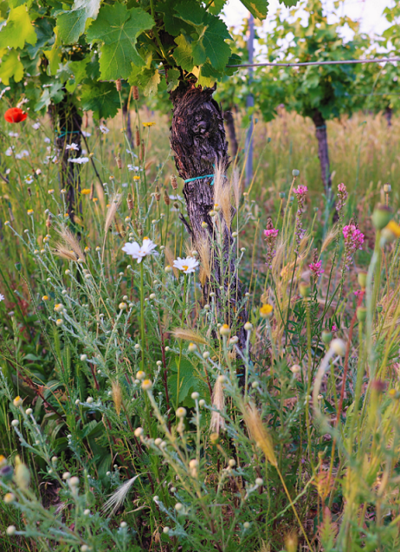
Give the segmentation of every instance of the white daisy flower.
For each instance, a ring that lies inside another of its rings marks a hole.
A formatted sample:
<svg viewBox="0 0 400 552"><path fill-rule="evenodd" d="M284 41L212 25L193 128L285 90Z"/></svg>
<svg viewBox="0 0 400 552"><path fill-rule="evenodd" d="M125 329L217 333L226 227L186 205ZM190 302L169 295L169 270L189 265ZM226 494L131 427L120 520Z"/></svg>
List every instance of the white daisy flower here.
<svg viewBox="0 0 400 552"><path fill-rule="evenodd" d="M126 149L126 153L131 155L136 158L138 157L135 153L128 149Z"/></svg>
<svg viewBox="0 0 400 552"><path fill-rule="evenodd" d="M102 123L99 127L100 131L104 134L107 134L109 131L109 129L103 124Z"/></svg>
<svg viewBox="0 0 400 552"><path fill-rule="evenodd" d="M34 124L33 123L32 127L34 130L38 130L40 127L40 123L38 122Z"/></svg>
<svg viewBox="0 0 400 552"><path fill-rule="evenodd" d="M33 177L30 176L26 178L25 181L28 184L32 184L34 180Z"/></svg>
<svg viewBox="0 0 400 552"><path fill-rule="evenodd" d="M15 147L11 146L5 151L5 155L7 156L11 156L12 154L12 152L14 148Z"/></svg>
<svg viewBox="0 0 400 552"><path fill-rule="evenodd" d="M140 166L135 166L131 164L128 164L127 167L129 171L134 171L139 172L137 171L141 171L144 170L139 167Z"/></svg>
<svg viewBox="0 0 400 552"><path fill-rule="evenodd" d="M79 150L79 146L75 143L70 143L72 144L67 144L66 146L66 150L72 150L76 151Z"/></svg>
<svg viewBox="0 0 400 552"><path fill-rule="evenodd" d="M77 158L69 158L68 161L72 163L84 164L90 161L88 157L79 157Z"/></svg>
<svg viewBox="0 0 400 552"><path fill-rule="evenodd" d="M2 300L3 302L5 298L1 293L0 295L0 303Z"/></svg>
<svg viewBox="0 0 400 552"><path fill-rule="evenodd" d="M9 133L8 133L10 137L18 138L19 134L15 132L10 131Z"/></svg>
<svg viewBox="0 0 400 552"><path fill-rule="evenodd" d="M196 269L199 265L199 262L193 257L188 257L181 259L183 258L178 257L178 259L173 261L173 266L186 274L193 273L194 273Z"/></svg>
<svg viewBox="0 0 400 552"><path fill-rule="evenodd" d="M91 133L83 131L81 131L81 134L85 137L90 137L91 135Z"/></svg>
<svg viewBox="0 0 400 552"><path fill-rule="evenodd" d="M50 143L51 142L50 138L46 137L44 139L45 144L46 143Z"/></svg>
<svg viewBox="0 0 400 552"><path fill-rule="evenodd" d="M154 249L158 246L151 241L148 237L144 237L142 247L136 242L130 242L126 243L122 250L129 255L136 259L139 264L143 258L151 254L155 253Z"/></svg>

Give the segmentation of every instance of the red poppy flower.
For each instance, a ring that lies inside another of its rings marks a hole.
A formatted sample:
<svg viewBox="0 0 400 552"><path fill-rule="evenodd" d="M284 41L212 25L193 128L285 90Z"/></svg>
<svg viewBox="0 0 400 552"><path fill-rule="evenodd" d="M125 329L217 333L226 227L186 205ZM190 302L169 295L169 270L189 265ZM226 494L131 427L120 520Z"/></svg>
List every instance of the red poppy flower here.
<svg viewBox="0 0 400 552"><path fill-rule="evenodd" d="M10 123L18 123L24 121L27 117L27 113L23 112L20 108L16 107L7 110L4 115L6 121Z"/></svg>

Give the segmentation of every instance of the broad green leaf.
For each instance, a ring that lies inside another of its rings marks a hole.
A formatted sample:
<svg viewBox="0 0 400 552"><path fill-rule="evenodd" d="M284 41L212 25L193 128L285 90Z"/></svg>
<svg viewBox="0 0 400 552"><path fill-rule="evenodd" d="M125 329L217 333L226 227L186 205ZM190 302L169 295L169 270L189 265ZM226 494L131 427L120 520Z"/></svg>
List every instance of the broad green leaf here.
<svg viewBox="0 0 400 552"><path fill-rule="evenodd" d="M253 16L259 19L265 19L268 11L268 0L241 0L241 2L250 12Z"/></svg>
<svg viewBox="0 0 400 552"><path fill-rule="evenodd" d="M3 57L0 66L0 77L3 84L8 85L12 76L15 82L18 82L22 80L24 72L24 68L19 58L18 54L15 50L11 50L7 57Z"/></svg>
<svg viewBox="0 0 400 552"><path fill-rule="evenodd" d="M96 19L100 8L101 0L75 0L72 10L69 11L58 16L57 21L57 25L59 29L60 37L64 43L71 44L77 41L85 29L88 19Z"/></svg>
<svg viewBox="0 0 400 552"><path fill-rule="evenodd" d="M58 28L55 26L54 31L56 38L53 46L51 50L47 50L43 52L49 62L48 73L53 76L56 75L61 59L60 43L58 35Z"/></svg>
<svg viewBox="0 0 400 552"><path fill-rule="evenodd" d="M173 51L173 56L178 66L179 66L186 71L191 72L194 66L193 54L192 45L187 42L186 38L182 35L181 35L175 39L175 43L179 46Z"/></svg>
<svg viewBox="0 0 400 552"><path fill-rule="evenodd" d="M100 42L104 44L101 46L100 69L102 78L108 80L114 80L118 78L128 78L131 72L131 65L143 66L144 62L137 51L136 46L137 38L143 31L151 29L154 25L154 21L152 17L142 9L138 8L127 9L125 5L117 4L111 5L106 5L101 8L98 17L89 27L87 33L87 40L90 42Z"/></svg>
<svg viewBox="0 0 400 552"><path fill-rule="evenodd" d="M296 5L299 1L300 0L279 0L281 4L283 4L288 7L292 7Z"/></svg>
<svg viewBox="0 0 400 552"><path fill-rule="evenodd" d="M96 84L86 84L82 86L82 90L81 101L83 110L87 111L92 110L95 118L98 119L113 117L116 115L120 106L120 99L114 83L99 82Z"/></svg>
<svg viewBox="0 0 400 552"><path fill-rule="evenodd" d="M0 33L0 48L24 48L25 43L35 44L37 40L37 36L28 13L26 5L25 4L11 10L6 24L2 26Z"/></svg>
<svg viewBox="0 0 400 552"><path fill-rule="evenodd" d="M85 58L80 61L74 61L69 63L68 66L73 75L68 81L66 85L66 88L69 93L73 93L78 85L80 84L87 75L86 68L89 62L89 58Z"/></svg>
<svg viewBox="0 0 400 552"><path fill-rule="evenodd" d="M218 15L222 10L227 1L228 0L213 0L209 6L208 8L211 14L212 13L214 15Z"/></svg>
<svg viewBox="0 0 400 552"><path fill-rule="evenodd" d="M167 85L167 89L168 91L172 91L179 85L179 81L181 74L179 70L175 69L169 69L168 71L167 78L168 82Z"/></svg>
<svg viewBox="0 0 400 552"><path fill-rule="evenodd" d="M39 111L45 107L47 108L51 103L56 104L62 100L64 96L63 84L60 82L56 82L49 87L45 88L40 98L35 107L35 111Z"/></svg>
<svg viewBox="0 0 400 552"><path fill-rule="evenodd" d="M34 28L37 36L37 42L33 45L29 45L25 46L25 50L26 50L31 60L35 59L37 56L39 51L47 44L52 45L54 40L54 32L52 23L46 18L40 18L35 20Z"/></svg>
<svg viewBox="0 0 400 552"><path fill-rule="evenodd" d="M175 7L174 5L174 10L179 18L190 24L197 26L203 25L203 22L207 13L205 9L200 6L197 2L185 2L177 4Z"/></svg>
<svg viewBox="0 0 400 552"><path fill-rule="evenodd" d="M190 34L191 30L191 25L187 24L180 18L175 14L174 9L177 5L176 0L160 0L157 5L157 12L163 14L163 19L165 30L167 33L175 37L183 33Z"/></svg>
<svg viewBox="0 0 400 552"><path fill-rule="evenodd" d="M212 66L217 69L223 69L228 62L231 55L231 49L228 44L226 44L225 39L231 38L225 23L217 17L207 14L206 23L206 27L201 40L203 46L208 59L210 60Z"/></svg>

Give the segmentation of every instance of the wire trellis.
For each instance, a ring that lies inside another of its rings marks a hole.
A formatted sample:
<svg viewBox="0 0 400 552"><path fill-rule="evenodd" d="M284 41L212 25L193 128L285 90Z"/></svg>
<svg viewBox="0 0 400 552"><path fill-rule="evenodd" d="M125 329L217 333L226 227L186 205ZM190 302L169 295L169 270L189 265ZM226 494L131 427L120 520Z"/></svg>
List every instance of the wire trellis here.
<svg viewBox="0 0 400 552"><path fill-rule="evenodd" d="M227 65L228 68L238 68L261 67L275 66L282 67L295 67L306 66L331 65L354 64L379 63L396 62L400 61L400 57L394 57L392 58L385 58L365 59L353 60L331 60L323 61L301 62L290 63L276 62L254 63L234 65Z"/></svg>

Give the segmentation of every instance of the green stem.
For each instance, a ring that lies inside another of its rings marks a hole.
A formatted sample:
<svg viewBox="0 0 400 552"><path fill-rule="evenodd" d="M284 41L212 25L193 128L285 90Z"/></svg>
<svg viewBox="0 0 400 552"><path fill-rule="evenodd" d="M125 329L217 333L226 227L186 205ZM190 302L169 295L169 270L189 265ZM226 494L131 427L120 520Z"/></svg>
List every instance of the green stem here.
<svg viewBox="0 0 400 552"><path fill-rule="evenodd" d="M144 277L143 260L140 264L140 312L141 334L141 354L142 352L141 359L141 367L142 371L145 371L145 336L144 313Z"/></svg>

